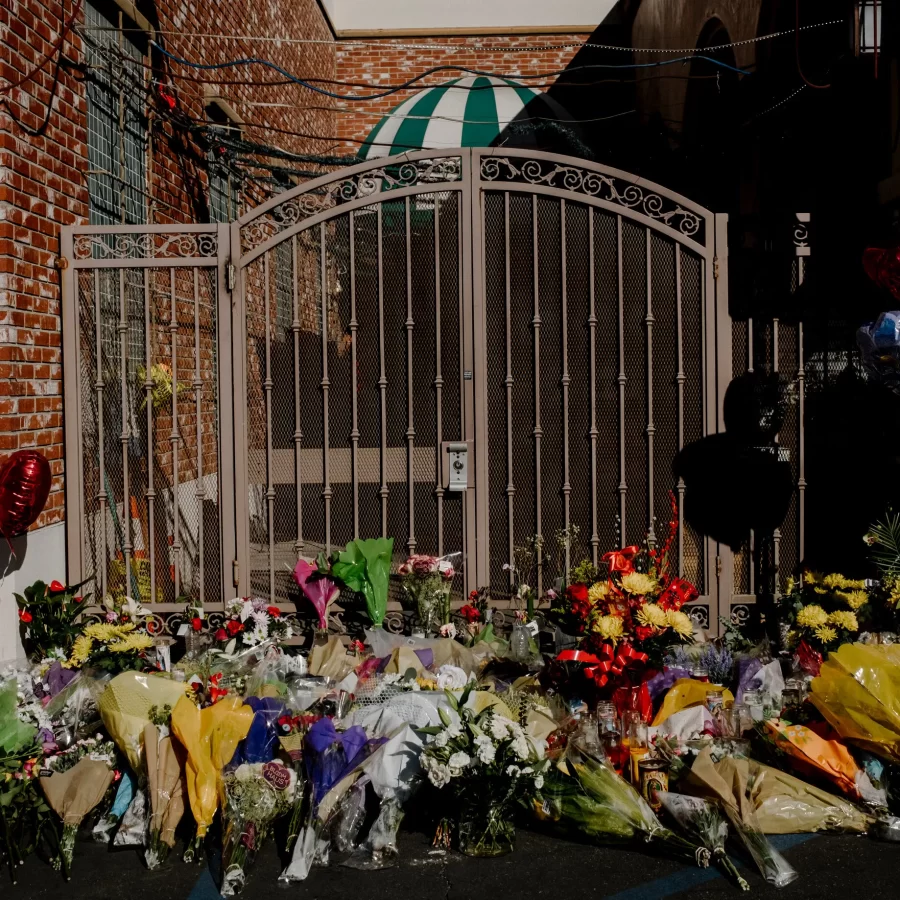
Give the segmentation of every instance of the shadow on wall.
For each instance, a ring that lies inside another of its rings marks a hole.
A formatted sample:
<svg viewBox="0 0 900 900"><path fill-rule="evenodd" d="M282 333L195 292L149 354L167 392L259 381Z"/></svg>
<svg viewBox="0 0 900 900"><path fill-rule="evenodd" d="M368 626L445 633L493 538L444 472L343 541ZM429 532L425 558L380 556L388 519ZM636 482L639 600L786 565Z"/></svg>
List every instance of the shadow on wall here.
<svg viewBox="0 0 900 900"><path fill-rule="evenodd" d="M28 550L28 533L16 536L10 540L0 537L0 580L19 571L24 566Z"/></svg>
<svg viewBox="0 0 900 900"><path fill-rule="evenodd" d="M774 439L784 420L787 386L778 376L752 372L732 380L726 393L724 408L726 433L704 438L685 447L674 461L675 476L685 481L685 519L698 531L737 550L753 530L762 533L770 532L781 524L787 512L794 489L795 477L790 463L781 459Z"/></svg>

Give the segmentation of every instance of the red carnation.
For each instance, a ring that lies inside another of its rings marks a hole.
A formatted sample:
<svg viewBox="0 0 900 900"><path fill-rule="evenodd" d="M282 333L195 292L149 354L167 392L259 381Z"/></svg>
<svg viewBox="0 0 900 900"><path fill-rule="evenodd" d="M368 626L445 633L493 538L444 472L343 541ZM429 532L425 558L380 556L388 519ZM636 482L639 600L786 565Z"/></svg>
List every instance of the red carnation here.
<svg viewBox="0 0 900 900"><path fill-rule="evenodd" d="M29 623L34 619L31 613L24 609L19 611L19 616L20 620L24 623Z"/></svg>
<svg viewBox="0 0 900 900"><path fill-rule="evenodd" d="M267 609L268 614L273 618L280 618L281 614L280 609L276 606L268 606Z"/></svg>
<svg viewBox="0 0 900 900"><path fill-rule="evenodd" d="M193 630L197 632L201 631L202 627L202 619L198 617L194 617L191 622Z"/></svg>
<svg viewBox="0 0 900 900"><path fill-rule="evenodd" d="M218 641L222 641L226 640L228 635L224 628L219 628L215 633L215 639Z"/></svg>
<svg viewBox="0 0 900 900"><path fill-rule="evenodd" d="M646 626L637 626L635 629L635 635L639 641L644 641L653 635L653 628Z"/></svg>
<svg viewBox="0 0 900 900"><path fill-rule="evenodd" d="M481 614L478 609L471 605L467 604L460 608L459 613L466 621L468 623L474 623L481 620Z"/></svg>
<svg viewBox="0 0 900 900"><path fill-rule="evenodd" d="M229 620L226 627L230 636L234 637L237 634L244 629L244 625L236 620Z"/></svg>
<svg viewBox="0 0 900 900"><path fill-rule="evenodd" d="M49 590L53 592L62 592L66 590L66 587L57 580L53 580L49 586Z"/></svg>

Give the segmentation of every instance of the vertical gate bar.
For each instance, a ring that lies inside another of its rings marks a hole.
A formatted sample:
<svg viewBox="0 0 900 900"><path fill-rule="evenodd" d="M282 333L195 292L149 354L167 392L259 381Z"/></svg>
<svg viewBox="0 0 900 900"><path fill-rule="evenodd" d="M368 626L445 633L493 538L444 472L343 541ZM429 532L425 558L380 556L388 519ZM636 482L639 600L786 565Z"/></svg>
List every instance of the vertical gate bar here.
<svg viewBox="0 0 900 900"><path fill-rule="evenodd" d="M100 509L101 533L101 557L99 561L101 597L106 597L107 573L109 549L107 539L107 504L104 438L103 403L104 384L102 374L102 338L100 293L101 287L100 270L96 268L94 282L94 300L96 363L96 377L94 385L97 403L99 474L98 491L96 496Z"/></svg>
<svg viewBox="0 0 900 900"><path fill-rule="evenodd" d="M533 431L535 446L535 493L536 535L542 536L541 452L542 430L541 422L540 367L541 350L540 335L542 323L540 309L538 217L538 196L533 194L532 201L534 313L533 318L534 340L534 360L535 382L534 390L535 420ZM539 597L543 595L543 555L540 541L536 549L537 583L537 592Z"/></svg>
<svg viewBox="0 0 900 900"><path fill-rule="evenodd" d="M509 571L510 585L514 586L515 573L512 568L514 564L514 499L515 491L513 475L512 397L513 378L512 371L511 319L510 244L510 199L509 192L504 192L504 199L505 302L505 339L506 373L505 379L506 393L507 454L507 479L508 553L507 560L510 567Z"/></svg>
<svg viewBox="0 0 900 900"><path fill-rule="evenodd" d="M591 451L591 509L592 533L591 537L592 555L592 563L596 567L599 561L598 510L597 449L599 433L596 416L596 328L598 321L596 313L595 280L595 248L594 244L595 212L594 207L588 207L588 230L589 252L588 256L589 276L589 299L590 309L588 321L589 328L590 380L590 396L591 412L590 429Z"/></svg>
<svg viewBox="0 0 900 900"><path fill-rule="evenodd" d="M620 496L619 529L619 540L623 546L626 541L626 506L627 484L626 480L625 403L625 390L627 379L625 372L624 313L623 254L623 221L621 215L617 215L617 262L619 374L617 379L619 387L619 449L620 477L618 489Z"/></svg>
<svg viewBox="0 0 900 900"><path fill-rule="evenodd" d="M380 481L379 494L381 498L381 537L387 537L387 503L388 491L386 475L387 435L386 404L386 392L387 382L385 366L384 305L383 259L383 208L380 204L376 207L378 216L377 227L378 291L379 351L379 379L381 440L380 453Z"/></svg>
<svg viewBox="0 0 900 900"><path fill-rule="evenodd" d="M196 494L198 510L198 538L197 542L198 558L198 597L202 600L205 595L204 584L204 507L205 496L203 457L201 409L202 390L203 384L200 363L200 313L199 290L199 268L194 266L194 341L195 365L193 386L195 393L197 460L197 487Z"/></svg>
<svg viewBox="0 0 900 900"><path fill-rule="evenodd" d="M349 256L350 274L350 293L351 313L349 326L351 338L352 395L351 404L352 415L351 432L351 468L353 519L353 539L359 539L358 457L360 432L358 426L358 380L357 357L357 333L358 327L356 303L355 238L355 211L350 211L349 216L350 240Z"/></svg>
<svg viewBox="0 0 900 900"><path fill-rule="evenodd" d="M414 459L414 444L415 436L413 410L413 334L414 324L412 310L412 280L410 198L406 196L405 201L405 231L407 314L405 325L407 349L407 432L408 500L408 521L409 527L408 548L410 556L414 554L416 546L414 518L414 494L415 482Z"/></svg>
<svg viewBox="0 0 900 900"><path fill-rule="evenodd" d="M169 328L171 344L170 350L172 383L172 426L170 436L173 459L173 533L172 554L174 562L174 570L172 574L176 599L180 595L181 559L179 493L179 444L177 395L178 376L177 363L177 335L178 329L175 267L170 269L170 319Z"/></svg>
<svg viewBox="0 0 900 900"><path fill-rule="evenodd" d="M749 559L748 563L749 571L748 590L751 595L755 594L756 586L756 573L755 569L756 555L756 534L755 529L750 529L749 540ZM753 319L750 315L748 318L748 350L747 369L748 373L754 372L753 323Z"/></svg>
<svg viewBox="0 0 900 900"><path fill-rule="evenodd" d="M684 448L684 395L686 376L684 368L683 347L682 290L681 245L675 242L675 262L677 365L676 379L677 391L677 448L679 455ZM684 475L679 475L677 485L678 507L678 577L684 577L684 517L683 513L685 488Z"/></svg>
<svg viewBox="0 0 900 900"><path fill-rule="evenodd" d="M561 241L561 291L562 313L561 329L562 343L562 374L561 378L563 409L563 478L564 518L567 537L565 543L565 569L567 574L571 566L571 543L567 536L570 523L570 501L571 489L569 467L569 384L567 326L568 318L567 271L566 238L566 200L561 198L560 203Z"/></svg>
<svg viewBox="0 0 900 900"><path fill-rule="evenodd" d="M436 426L435 463L437 522L437 552L439 557L443 555L443 511L444 491L442 475L441 449L442 441L442 391L443 387L441 329L441 265L440 242L440 192L434 192L434 243L436 303L435 312L436 335L435 342L435 377L434 382L436 401Z"/></svg>
<svg viewBox="0 0 900 900"><path fill-rule="evenodd" d="M301 327L299 305L298 253L296 233L292 238L292 324L294 355L294 397L295 427L293 436L295 455L295 478L297 533L294 545L295 552L299 559L304 547L302 520L303 505L302 490L302 470L301 459L303 435L301 420L302 403L301 398L300 363L300 335Z"/></svg>
<svg viewBox="0 0 900 900"><path fill-rule="evenodd" d="M653 416L653 330L654 318L652 304L652 238L650 229L646 229L646 283L647 301L645 322L647 338L647 401L648 417L646 426L648 461L648 534L647 538L649 546L654 547L656 542L654 506L654 442L655 428Z"/></svg>
<svg viewBox="0 0 900 900"><path fill-rule="evenodd" d="M125 569L125 581L126 591L131 589L133 575L131 561L133 547L131 529L129 450L130 432L128 417L127 331L125 277L125 269L119 268L119 318L118 327L120 350L120 379L122 414L121 419L121 433L120 437L122 454L123 478L123 550Z"/></svg>
<svg viewBox="0 0 900 900"><path fill-rule="evenodd" d="M805 493L807 485L805 474L805 375L803 318L798 321L798 369L797 373L798 391L798 432L798 500L799 534L798 562L802 564L805 558ZM799 237L795 236L795 241L798 264L798 290L805 280L805 257L811 250L804 239L810 214L796 214L803 232Z"/></svg>
<svg viewBox="0 0 900 900"><path fill-rule="evenodd" d="M147 474L147 486L145 490L148 518L148 552L150 576L150 602L156 602L156 552L155 501L156 495L154 478L156 455L156 443L154 439L153 420L153 392L154 384L151 370L153 354L151 338L151 305L150 270L146 268L143 270L144 292L145 360L145 379L143 385L144 390L147 428L147 452L146 456Z"/></svg>
<svg viewBox="0 0 900 900"><path fill-rule="evenodd" d="M773 595L776 600L780 595L780 555L781 533L780 527L776 527L773 532L773 562L774 572ZM778 373L779 369L779 318L773 318L773 373ZM776 459L780 458L779 438L777 434L774 440L775 445Z"/></svg>
<svg viewBox="0 0 900 900"><path fill-rule="evenodd" d="M267 486L266 496L268 533L269 581L269 599L274 602L275 594L274 511L275 490L273 478L272 409L272 395L274 384L272 376L271 351L271 323L270 250L264 254L264 306L266 377L263 383L266 408L266 452Z"/></svg>
<svg viewBox="0 0 900 900"><path fill-rule="evenodd" d="M323 220L320 224L320 269L322 320L322 378L321 382L323 410L323 486L322 495L324 502L325 536L326 554L331 555L331 508L332 490L330 482L330 445L329 396L330 382L328 368L328 305L329 295L327 275L326 240L327 223Z"/></svg>
<svg viewBox="0 0 900 900"><path fill-rule="evenodd" d="M215 404L213 423L216 430L215 447L217 452L216 501L219 514L219 545L220 575L217 598L220 605L225 598L233 595L235 576L240 568L237 556L237 517L239 510L239 471L246 460L247 444L241 440L241 461L235 459L234 450L239 432L235 423L234 401L236 386L240 381L240 366L234 351L234 322L240 320L242 295L239 278L231 279L230 273L238 274L235 269L229 270L230 224L220 223L217 229L215 286L214 341L211 349L213 378L211 385ZM205 597L204 602L212 603L213 598ZM245 392L240 395L243 401L246 396ZM246 489L242 501L246 503Z"/></svg>

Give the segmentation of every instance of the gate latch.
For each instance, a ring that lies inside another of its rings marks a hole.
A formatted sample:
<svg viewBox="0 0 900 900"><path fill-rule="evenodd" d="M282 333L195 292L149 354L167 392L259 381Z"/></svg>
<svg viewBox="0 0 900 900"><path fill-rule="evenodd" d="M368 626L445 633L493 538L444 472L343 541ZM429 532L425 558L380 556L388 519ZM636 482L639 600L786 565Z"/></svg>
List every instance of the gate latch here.
<svg viewBox="0 0 900 900"><path fill-rule="evenodd" d="M468 444L464 442L448 443L443 444L448 464L445 469L444 485L449 492L463 492L468 489Z"/></svg>

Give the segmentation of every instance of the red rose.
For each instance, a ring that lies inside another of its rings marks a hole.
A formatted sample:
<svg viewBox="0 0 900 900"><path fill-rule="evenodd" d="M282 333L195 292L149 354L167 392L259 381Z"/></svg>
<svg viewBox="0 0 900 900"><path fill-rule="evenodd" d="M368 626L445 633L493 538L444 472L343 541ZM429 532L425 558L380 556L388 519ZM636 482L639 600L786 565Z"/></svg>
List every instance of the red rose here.
<svg viewBox="0 0 900 900"><path fill-rule="evenodd" d="M578 584L569 585L567 589L567 598L573 605L575 602L588 603L588 589L586 585L578 583Z"/></svg>
<svg viewBox="0 0 900 900"><path fill-rule="evenodd" d="M197 617L194 617L191 622L193 630L197 632L201 631L203 623L201 618Z"/></svg>
<svg viewBox="0 0 900 900"><path fill-rule="evenodd" d="M223 641L227 639L228 635L224 628L219 628L215 633L215 639L218 641Z"/></svg>
<svg viewBox="0 0 900 900"><path fill-rule="evenodd" d="M635 629L635 634L638 640L642 641L646 640L653 635L653 628L645 626L637 626Z"/></svg>
<svg viewBox="0 0 900 900"><path fill-rule="evenodd" d="M481 614L478 609L471 605L467 604L462 607L459 611L459 614L465 619L467 623L474 623L481 620Z"/></svg>
<svg viewBox="0 0 900 900"><path fill-rule="evenodd" d="M19 611L19 616L20 620L24 623L29 623L34 619L31 613L24 609Z"/></svg>
<svg viewBox="0 0 900 900"><path fill-rule="evenodd" d="M280 618L281 614L280 609L276 606L268 606L267 609L268 614L273 618Z"/></svg>
<svg viewBox="0 0 900 900"><path fill-rule="evenodd" d="M244 625L236 620L229 620L226 627L230 636L234 637L237 634L244 629Z"/></svg>
<svg viewBox="0 0 900 900"><path fill-rule="evenodd" d="M83 602L83 597L81 596L77 596L75 597L74 598L74 602L79 604Z"/></svg>
<svg viewBox="0 0 900 900"><path fill-rule="evenodd" d="M49 586L49 590L53 592L62 592L66 590L66 587L57 580L53 580Z"/></svg>

